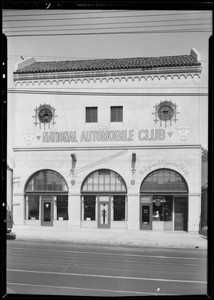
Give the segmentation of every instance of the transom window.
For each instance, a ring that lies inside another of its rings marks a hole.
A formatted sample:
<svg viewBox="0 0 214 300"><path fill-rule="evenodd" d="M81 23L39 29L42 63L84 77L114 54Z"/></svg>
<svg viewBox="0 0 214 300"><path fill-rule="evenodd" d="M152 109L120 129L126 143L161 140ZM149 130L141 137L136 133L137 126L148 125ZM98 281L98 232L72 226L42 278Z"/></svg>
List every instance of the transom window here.
<svg viewBox="0 0 214 300"><path fill-rule="evenodd" d="M121 106L111 106L111 122L123 122L123 107Z"/></svg>
<svg viewBox="0 0 214 300"><path fill-rule="evenodd" d="M164 192L162 191L169 192L171 191L176 192L174 191L181 192L188 192L187 184L182 176L176 172L172 170L166 169L159 169L149 174L145 179L141 185L140 191L143 192Z"/></svg>
<svg viewBox="0 0 214 300"><path fill-rule="evenodd" d="M82 192L127 192L126 186L124 181L120 175L115 172L108 170L104 169L106 170L100 170L96 171L88 176L85 180L82 186Z"/></svg>
<svg viewBox="0 0 214 300"><path fill-rule="evenodd" d="M26 187L26 192L46 191L50 191L59 192L57 191L64 192L68 192L68 188L66 182L62 176L58 173L54 171L48 170L42 170L33 175L32 177L29 181Z"/></svg>

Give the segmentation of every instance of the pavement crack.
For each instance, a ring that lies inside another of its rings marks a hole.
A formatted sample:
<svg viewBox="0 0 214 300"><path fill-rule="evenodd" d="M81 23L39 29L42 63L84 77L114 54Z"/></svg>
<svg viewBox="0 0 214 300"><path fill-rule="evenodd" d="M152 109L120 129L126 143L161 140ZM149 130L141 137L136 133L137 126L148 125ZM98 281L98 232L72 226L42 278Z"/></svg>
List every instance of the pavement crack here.
<svg viewBox="0 0 214 300"><path fill-rule="evenodd" d="M78 265L75 263L75 258L72 258L72 260L70 264L68 264L62 272L63 273L67 271L69 267L76 266Z"/></svg>

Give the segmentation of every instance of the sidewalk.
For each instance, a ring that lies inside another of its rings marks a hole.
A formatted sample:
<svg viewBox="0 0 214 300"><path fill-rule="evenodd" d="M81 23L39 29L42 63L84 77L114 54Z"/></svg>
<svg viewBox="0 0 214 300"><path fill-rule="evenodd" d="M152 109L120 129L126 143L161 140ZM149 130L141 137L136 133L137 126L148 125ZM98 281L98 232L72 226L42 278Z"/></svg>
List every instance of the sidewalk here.
<svg viewBox="0 0 214 300"><path fill-rule="evenodd" d="M16 240L40 241L61 242L83 244L97 245L120 246L150 247L176 248L197 249L207 249L207 239L199 234L192 234L185 232L172 231L170 232L160 232L136 230L120 230L98 229L86 229L81 228L75 229L67 227L66 228L56 227L49 227L27 226L15 225L12 232L16 234Z"/></svg>

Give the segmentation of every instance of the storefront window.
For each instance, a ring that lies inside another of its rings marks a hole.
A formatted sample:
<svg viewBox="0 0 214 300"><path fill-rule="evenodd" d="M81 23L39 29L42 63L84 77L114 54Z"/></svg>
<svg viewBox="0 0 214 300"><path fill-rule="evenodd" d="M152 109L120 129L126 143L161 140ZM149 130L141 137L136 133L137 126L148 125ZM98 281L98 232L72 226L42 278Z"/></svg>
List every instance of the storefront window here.
<svg viewBox="0 0 214 300"><path fill-rule="evenodd" d="M39 218L39 196L37 195L29 195L28 198L28 219L31 220L38 220Z"/></svg>
<svg viewBox="0 0 214 300"><path fill-rule="evenodd" d="M68 220L68 196L57 196L57 220Z"/></svg>
<svg viewBox="0 0 214 300"><path fill-rule="evenodd" d="M125 196L114 196L113 204L114 212L114 221L125 221Z"/></svg>
<svg viewBox="0 0 214 300"><path fill-rule="evenodd" d="M95 219L95 213L96 201L96 197L94 196L85 196L84 199L84 220L91 221L91 220L94 221Z"/></svg>
<svg viewBox="0 0 214 300"><path fill-rule="evenodd" d="M153 196L153 221L172 221L172 196Z"/></svg>

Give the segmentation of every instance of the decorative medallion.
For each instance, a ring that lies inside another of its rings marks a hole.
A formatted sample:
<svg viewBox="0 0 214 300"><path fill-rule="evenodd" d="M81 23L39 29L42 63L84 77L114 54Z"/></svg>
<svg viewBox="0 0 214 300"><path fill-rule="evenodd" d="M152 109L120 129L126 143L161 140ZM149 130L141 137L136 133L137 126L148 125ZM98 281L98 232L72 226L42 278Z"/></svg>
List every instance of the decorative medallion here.
<svg viewBox="0 0 214 300"><path fill-rule="evenodd" d="M176 123L177 119L177 114L179 114L179 112L177 110L177 105L173 103L170 101L165 100L154 106L155 110L155 112L151 114L155 115L155 120L154 118L155 123L160 122L160 126L165 125L166 128L168 123L170 125L172 125L172 122Z"/></svg>
<svg viewBox="0 0 214 300"><path fill-rule="evenodd" d="M37 107L34 109L35 113L36 114L32 117L35 119L34 123L37 127L37 124L40 128L41 129L42 124L44 125L44 129L46 129L46 125L50 130L50 126L56 124L55 119L58 116L56 115L55 114L55 108L48 104L43 103L45 104L41 105L37 108Z"/></svg>
<svg viewBox="0 0 214 300"><path fill-rule="evenodd" d="M24 132L23 134L25 142L27 145L31 145L33 142L36 136L36 135L35 133L31 131L26 131L28 132Z"/></svg>
<svg viewBox="0 0 214 300"><path fill-rule="evenodd" d="M185 127L176 128L178 134L181 140L182 142L183 140L183 142L187 140L188 137L191 132L191 127L187 126L183 126Z"/></svg>

